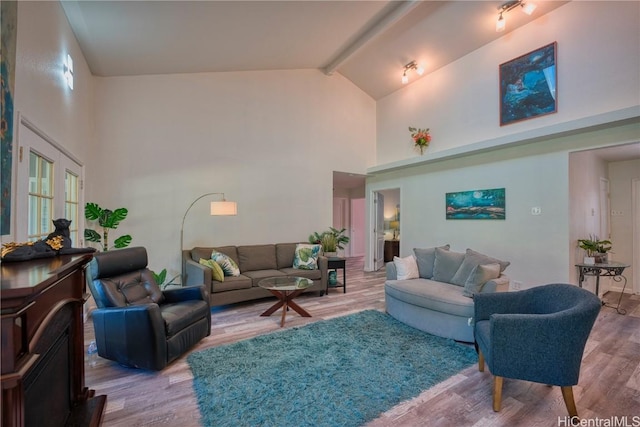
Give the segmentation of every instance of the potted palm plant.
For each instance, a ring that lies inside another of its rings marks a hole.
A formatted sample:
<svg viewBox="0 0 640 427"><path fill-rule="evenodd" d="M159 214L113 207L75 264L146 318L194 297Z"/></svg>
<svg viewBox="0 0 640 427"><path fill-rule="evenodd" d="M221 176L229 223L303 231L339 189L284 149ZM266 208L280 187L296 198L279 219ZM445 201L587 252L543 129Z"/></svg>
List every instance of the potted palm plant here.
<svg viewBox="0 0 640 427"><path fill-rule="evenodd" d="M117 228L121 221L125 220L129 211L125 208L120 208L113 210L100 207L98 204L88 202L85 206L85 218L90 221L97 221L97 225L102 228L102 236L98 231L88 228L84 230L84 236L87 241L96 243L101 245L103 251L107 251L110 249L109 242L109 230ZM115 239L113 248L125 248L131 243L132 239L130 235L126 234Z"/></svg>
<svg viewBox="0 0 640 427"><path fill-rule="evenodd" d="M339 230L333 227L328 227L330 229L321 233L315 232L309 236L309 242L315 244L321 244L323 252L327 256L336 256L338 250L343 250L345 245L349 243L350 237L343 235L347 229L343 228Z"/></svg>
<svg viewBox="0 0 640 427"><path fill-rule="evenodd" d="M588 239L578 239L578 246L586 252L584 259L584 264L602 264L608 262L608 252L612 249L612 244L610 240L601 240L595 235L590 235Z"/></svg>

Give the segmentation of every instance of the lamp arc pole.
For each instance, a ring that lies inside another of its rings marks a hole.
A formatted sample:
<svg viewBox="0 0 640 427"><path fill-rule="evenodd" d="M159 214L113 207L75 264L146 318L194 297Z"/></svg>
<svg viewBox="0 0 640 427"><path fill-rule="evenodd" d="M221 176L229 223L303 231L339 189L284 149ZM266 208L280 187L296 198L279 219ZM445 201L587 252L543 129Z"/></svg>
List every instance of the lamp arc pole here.
<svg viewBox="0 0 640 427"><path fill-rule="evenodd" d="M189 205L184 214L182 220L180 232L180 259L182 259L182 254L184 239L184 226L187 215L193 206L200 200L205 197L210 196L214 196L218 195L222 196L222 200L218 203L226 203L236 205L235 202L230 202L226 201L224 193L218 192L211 192L200 195ZM214 214L212 211L211 215L235 215L235 208L233 213L226 213ZM184 273L181 278L181 281L184 282Z"/></svg>

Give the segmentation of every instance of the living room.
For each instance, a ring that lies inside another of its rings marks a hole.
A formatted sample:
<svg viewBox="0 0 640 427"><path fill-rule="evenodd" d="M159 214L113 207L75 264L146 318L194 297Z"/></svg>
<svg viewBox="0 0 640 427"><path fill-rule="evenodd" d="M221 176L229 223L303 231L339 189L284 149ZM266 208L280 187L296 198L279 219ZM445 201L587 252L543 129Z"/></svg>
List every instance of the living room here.
<svg viewBox="0 0 640 427"><path fill-rule="evenodd" d="M442 67L379 99L369 94L338 72L330 76L315 68L161 74L149 73L103 77L92 72L59 2L18 2L14 101L14 154L23 143L25 122L34 126L81 164L84 187L83 200L112 208L126 207L130 214L117 231L133 235L132 245L147 247L152 270L168 269L170 277L180 274L180 221L190 203L201 194L219 191L239 205L235 217L207 216L205 202L194 207L185 225L184 247L304 241L311 232L327 229L333 218L333 171L366 175L366 227L372 229L372 193L399 187L401 209L401 256L409 255L413 248L448 244L461 251L468 247L511 261L508 274L525 288L551 282L577 283L576 264L583 256L575 241L601 232L598 210L599 178L611 174L611 185L628 185L638 177L638 156L616 161L612 167L592 150L630 145L640 152L639 2L567 2ZM504 126L499 126L498 65L554 42L557 46L558 112ZM446 221L444 203L446 192L506 187L507 216L505 221ZM631 197L627 191L613 189L612 209L626 214L610 217L615 259L632 264L629 289L640 293L640 281L632 237ZM2 237L2 243L27 240L24 213L27 199L13 192L12 229ZM408 130L410 126L430 129L433 139L423 156L415 151ZM68 90L58 73L68 52L73 57L74 89ZM363 270L373 271L374 238L366 236ZM400 80L405 58L397 58L397 71L391 78ZM541 207L541 215L531 215L533 207ZM488 19L495 19L496 2Z"/></svg>

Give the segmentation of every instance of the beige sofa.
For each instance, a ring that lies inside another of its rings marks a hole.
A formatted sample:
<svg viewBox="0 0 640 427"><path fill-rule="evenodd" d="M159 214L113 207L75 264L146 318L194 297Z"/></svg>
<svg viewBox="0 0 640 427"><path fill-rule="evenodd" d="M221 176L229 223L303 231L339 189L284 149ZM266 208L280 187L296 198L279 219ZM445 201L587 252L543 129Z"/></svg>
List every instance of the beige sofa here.
<svg viewBox="0 0 640 427"><path fill-rule="evenodd" d="M417 264L418 274L415 278L398 280L398 270L395 262L386 263L385 301L387 312L396 319L413 327L438 336L465 342L474 342L472 323L474 312L473 294L508 290L510 278L502 273L510 262L501 261L469 249L464 253L449 251L449 244L438 248L414 249L414 256ZM494 276L484 277L484 269L489 270L493 268ZM476 269L480 264L484 267Z"/></svg>
<svg viewBox="0 0 640 427"><path fill-rule="evenodd" d="M318 257L318 270L306 270L293 268L294 255L297 243L280 243L274 244L210 247L197 247L187 250L183 250L182 263L184 286L203 284L207 285L211 306L218 306L273 296L269 291L258 286L259 281L267 277L286 276L306 277L313 280L314 284L304 292L319 292L322 296L327 290L327 258L323 256ZM222 283L212 278L212 269L199 263L200 259L210 259L213 249L230 257L239 266L240 276L225 276Z"/></svg>

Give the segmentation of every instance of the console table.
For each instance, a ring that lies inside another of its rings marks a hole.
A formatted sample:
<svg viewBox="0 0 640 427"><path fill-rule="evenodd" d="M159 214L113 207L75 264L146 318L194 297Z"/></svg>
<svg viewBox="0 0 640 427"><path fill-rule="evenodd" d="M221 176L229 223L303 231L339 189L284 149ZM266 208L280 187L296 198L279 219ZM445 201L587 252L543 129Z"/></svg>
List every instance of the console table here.
<svg viewBox="0 0 640 427"><path fill-rule="evenodd" d="M616 262L610 262L608 263L586 264L576 264L579 275L579 287L582 287L582 284L586 276L592 276L596 278L595 294L599 297L599 287L600 277L611 277L614 281L619 282L623 281L624 285L616 307L610 306L610 307L615 308L619 314L626 314L626 311L619 308L622 296L626 287L627 280L623 273L626 268L630 267L630 265ZM607 305L603 301L602 305Z"/></svg>
<svg viewBox="0 0 640 427"><path fill-rule="evenodd" d="M394 257L395 256L399 257L399 248L400 240L384 240L384 263L393 261Z"/></svg>
<svg viewBox="0 0 640 427"><path fill-rule="evenodd" d="M92 258L91 254L61 256L22 262L1 263L1 292L0 299L2 344L1 351L2 425L6 427L29 426L99 426L105 408L106 396L94 396L94 391L84 386L84 340L83 305L87 298L84 267Z"/></svg>

